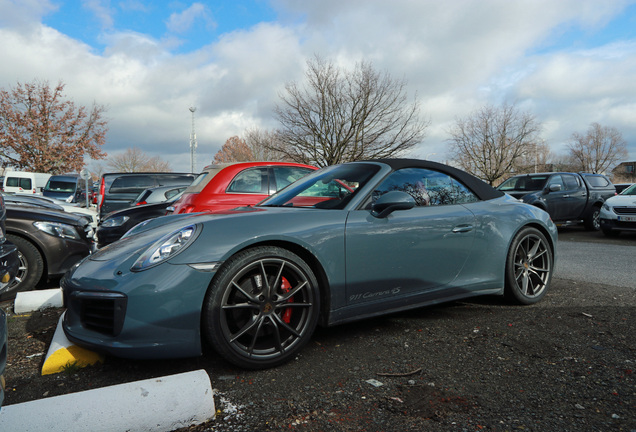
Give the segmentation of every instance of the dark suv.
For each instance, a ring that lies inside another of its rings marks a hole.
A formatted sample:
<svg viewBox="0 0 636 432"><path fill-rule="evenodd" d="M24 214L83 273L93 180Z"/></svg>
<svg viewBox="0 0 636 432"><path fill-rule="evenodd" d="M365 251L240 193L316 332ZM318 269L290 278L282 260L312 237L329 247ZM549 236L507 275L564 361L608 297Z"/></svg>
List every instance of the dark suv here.
<svg viewBox="0 0 636 432"><path fill-rule="evenodd" d="M163 186L179 185L192 183L196 175L189 173L155 172L141 172L139 173L107 173L102 175L98 199L98 215L100 219L108 213L132 206L133 202L139 195L145 189Z"/></svg>

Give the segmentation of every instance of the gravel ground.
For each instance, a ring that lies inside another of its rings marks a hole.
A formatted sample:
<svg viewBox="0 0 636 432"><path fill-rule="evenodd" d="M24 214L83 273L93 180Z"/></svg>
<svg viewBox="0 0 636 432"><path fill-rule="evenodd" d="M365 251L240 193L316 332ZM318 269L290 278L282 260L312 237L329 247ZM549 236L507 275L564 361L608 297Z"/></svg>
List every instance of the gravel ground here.
<svg viewBox="0 0 636 432"><path fill-rule="evenodd" d="M621 431L636 432L636 334L636 290L554 279L551 290L541 303L528 307L506 305L501 299L491 297L446 304L317 331L307 347L293 362L278 368L255 372L233 368L209 353L200 358L166 361L134 361L107 357L105 364L43 377L39 372L61 310L54 309L25 316L9 316L9 350L6 405L120 383L205 368L209 372L215 393L217 419L184 431L254 431L277 430L317 431Z"/></svg>

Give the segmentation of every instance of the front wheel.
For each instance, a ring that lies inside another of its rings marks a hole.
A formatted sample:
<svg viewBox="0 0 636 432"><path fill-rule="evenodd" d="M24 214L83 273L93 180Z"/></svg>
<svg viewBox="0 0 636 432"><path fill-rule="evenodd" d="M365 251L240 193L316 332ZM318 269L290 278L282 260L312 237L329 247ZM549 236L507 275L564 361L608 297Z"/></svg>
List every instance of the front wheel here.
<svg viewBox="0 0 636 432"><path fill-rule="evenodd" d="M532 304L538 302L545 294L549 286L552 274L553 260L553 251L545 236L537 228L526 227L515 236L508 253L506 265L506 280L505 293L508 298L520 304Z"/></svg>
<svg viewBox="0 0 636 432"><path fill-rule="evenodd" d="M42 277L44 269L44 262L41 254L34 244L24 238L10 234L6 234L6 239L15 245L18 251L19 266L14 281L0 297L0 301L9 300L13 299L18 292L34 289L40 281Z"/></svg>
<svg viewBox="0 0 636 432"><path fill-rule="evenodd" d="M600 207L594 206L591 212L588 216L584 221L584 225L586 230L591 231L599 231L601 227L600 220Z"/></svg>
<svg viewBox="0 0 636 432"><path fill-rule="evenodd" d="M292 252L278 247L256 247L242 252L229 259L215 277L207 294L203 307L203 332L214 349L229 362L241 367L252 369L264 369L282 364L293 358L309 340L317 324L320 304L318 283L312 271L304 261Z"/></svg>

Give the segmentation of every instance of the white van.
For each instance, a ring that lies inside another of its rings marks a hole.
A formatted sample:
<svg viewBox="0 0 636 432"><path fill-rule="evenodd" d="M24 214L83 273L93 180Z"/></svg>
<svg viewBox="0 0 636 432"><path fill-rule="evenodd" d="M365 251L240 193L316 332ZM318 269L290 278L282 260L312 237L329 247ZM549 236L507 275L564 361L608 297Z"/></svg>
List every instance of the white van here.
<svg viewBox="0 0 636 432"><path fill-rule="evenodd" d="M24 172L18 171L9 171L5 176L3 190L8 193L25 194L33 195L34 194L42 195L42 191L51 175L43 173Z"/></svg>

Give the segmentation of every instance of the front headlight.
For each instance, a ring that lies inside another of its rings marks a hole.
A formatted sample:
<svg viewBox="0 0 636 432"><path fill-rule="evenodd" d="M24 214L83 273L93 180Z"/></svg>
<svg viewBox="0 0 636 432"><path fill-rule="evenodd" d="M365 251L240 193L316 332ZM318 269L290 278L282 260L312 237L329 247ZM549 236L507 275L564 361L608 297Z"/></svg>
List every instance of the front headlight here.
<svg viewBox="0 0 636 432"><path fill-rule="evenodd" d="M53 236L69 239L74 239L79 240L81 239L75 227L74 226L56 222L50 222L38 221L33 223L36 228Z"/></svg>
<svg viewBox="0 0 636 432"><path fill-rule="evenodd" d="M175 256L186 248L195 239L198 232L196 225L190 225L168 235L163 237L144 252L131 267L131 271L141 271L150 268Z"/></svg>
<svg viewBox="0 0 636 432"><path fill-rule="evenodd" d="M127 216L117 216L115 217L111 217L104 220L100 225L105 228L116 227L123 225L126 222L131 218Z"/></svg>

